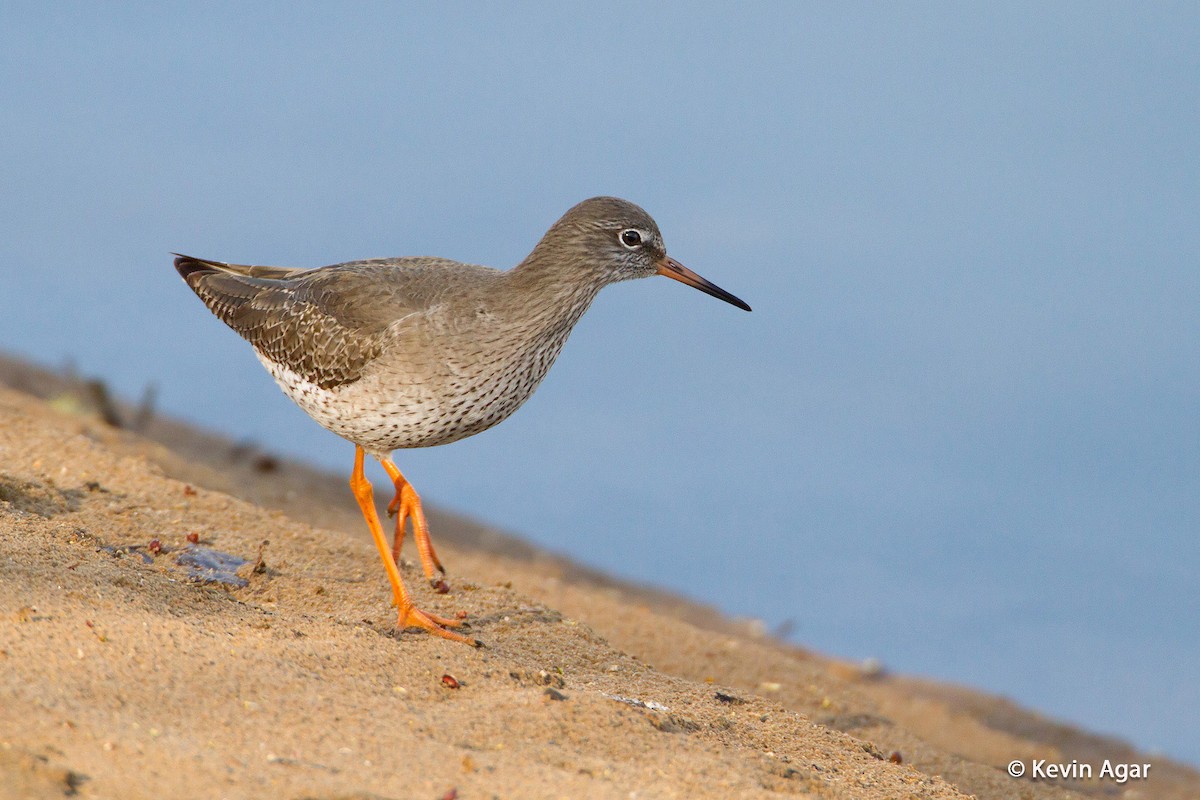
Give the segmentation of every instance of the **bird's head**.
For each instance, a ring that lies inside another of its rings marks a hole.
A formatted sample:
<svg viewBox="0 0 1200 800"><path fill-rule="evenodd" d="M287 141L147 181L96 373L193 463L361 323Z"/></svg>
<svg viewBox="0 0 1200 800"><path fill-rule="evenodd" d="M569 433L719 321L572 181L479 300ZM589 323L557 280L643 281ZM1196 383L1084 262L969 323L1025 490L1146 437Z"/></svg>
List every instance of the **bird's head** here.
<svg viewBox="0 0 1200 800"><path fill-rule="evenodd" d="M690 270L668 256L657 224L642 208L626 200L610 197L595 197L580 203L571 209L549 230L536 250L565 269L584 270L596 280L609 283L655 275L663 275L684 283L745 310L751 310L746 303Z"/></svg>

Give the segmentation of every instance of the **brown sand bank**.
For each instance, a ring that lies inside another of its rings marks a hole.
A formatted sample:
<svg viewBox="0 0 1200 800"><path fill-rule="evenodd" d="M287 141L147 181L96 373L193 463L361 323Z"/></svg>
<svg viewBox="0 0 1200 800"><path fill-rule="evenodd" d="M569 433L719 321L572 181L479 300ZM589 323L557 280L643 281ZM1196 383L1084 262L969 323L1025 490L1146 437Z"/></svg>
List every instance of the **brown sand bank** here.
<svg viewBox="0 0 1200 800"><path fill-rule="evenodd" d="M421 607L442 615L464 610L487 647L477 650L417 632L397 633L388 586L344 479L244 449L169 420L150 418L139 435L103 422L77 384L11 360L1 360L0 394L0 797L163 798L415 798L760 797L776 795L852 798L1199 797L1200 774L967 689L879 674L778 643L754 629L676 597L610 580L454 514L432 514L435 542L450 571L451 593L436 595L410 566L403 572ZM1147 781L1034 782L1009 778L1006 763L1032 759L1153 763ZM241 587L193 581L179 559L197 547L241 557Z"/></svg>

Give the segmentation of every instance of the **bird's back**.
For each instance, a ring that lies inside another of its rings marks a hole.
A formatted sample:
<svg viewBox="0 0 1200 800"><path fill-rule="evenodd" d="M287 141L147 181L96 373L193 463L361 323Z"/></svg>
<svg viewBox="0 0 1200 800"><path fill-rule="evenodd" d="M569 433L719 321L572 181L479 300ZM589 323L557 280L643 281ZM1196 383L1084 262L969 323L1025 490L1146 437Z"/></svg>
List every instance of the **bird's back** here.
<svg viewBox="0 0 1200 800"><path fill-rule="evenodd" d="M182 277L214 314L252 344L261 357L294 372L325 390L357 381L391 338L389 332L399 321L428 314L442 304L448 291L468 275L478 278L496 270L440 259L426 257L354 261L313 269L230 264L179 255L174 264Z"/></svg>

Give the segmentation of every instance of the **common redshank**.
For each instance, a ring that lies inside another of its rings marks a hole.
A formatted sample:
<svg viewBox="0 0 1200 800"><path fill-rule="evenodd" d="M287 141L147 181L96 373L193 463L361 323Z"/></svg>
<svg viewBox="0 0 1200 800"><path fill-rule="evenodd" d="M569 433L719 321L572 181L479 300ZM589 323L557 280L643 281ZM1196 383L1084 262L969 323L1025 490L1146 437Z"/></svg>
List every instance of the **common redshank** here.
<svg viewBox="0 0 1200 800"><path fill-rule="evenodd" d="M748 311L749 305L667 256L658 226L643 209L625 200L599 196L576 205L557 221L520 265L505 271L433 257L408 257L354 261L313 269L236 265L179 255L174 264L180 275L216 316L246 339L284 392L318 423L356 445L350 485L385 566L398 610L398 627L420 627L448 639L476 645L480 642L451 629L463 623L419 610L413 604L399 575L400 550L409 518L424 573L434 585L444 571L431 544L420 498L390 458L392 450L446 444L480 432L507 418L530 397L561 350L572 328L604 285L657 274L672 278ZM379 460L394 484L395 495L387 510L396 517L394 539L389 549L363 467L366 453Z"/></svg>

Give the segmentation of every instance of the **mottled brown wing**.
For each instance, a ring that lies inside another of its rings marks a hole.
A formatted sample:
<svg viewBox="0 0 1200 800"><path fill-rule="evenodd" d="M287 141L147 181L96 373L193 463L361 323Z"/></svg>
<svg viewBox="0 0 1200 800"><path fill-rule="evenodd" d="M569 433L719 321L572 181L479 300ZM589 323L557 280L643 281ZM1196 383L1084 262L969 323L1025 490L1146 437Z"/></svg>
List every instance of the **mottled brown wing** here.
<svg viewBox="0 0 1200 800"><path fill-rule="evenodd" d="M366 366L381 352L387 327L402 309L387 314L371 291L371 277L361 269L339 270L337 266L313 270L237 265L179 256L174 265L182 277L214 314L251 343L262 355L327 390L359 380Z"/></svg>

